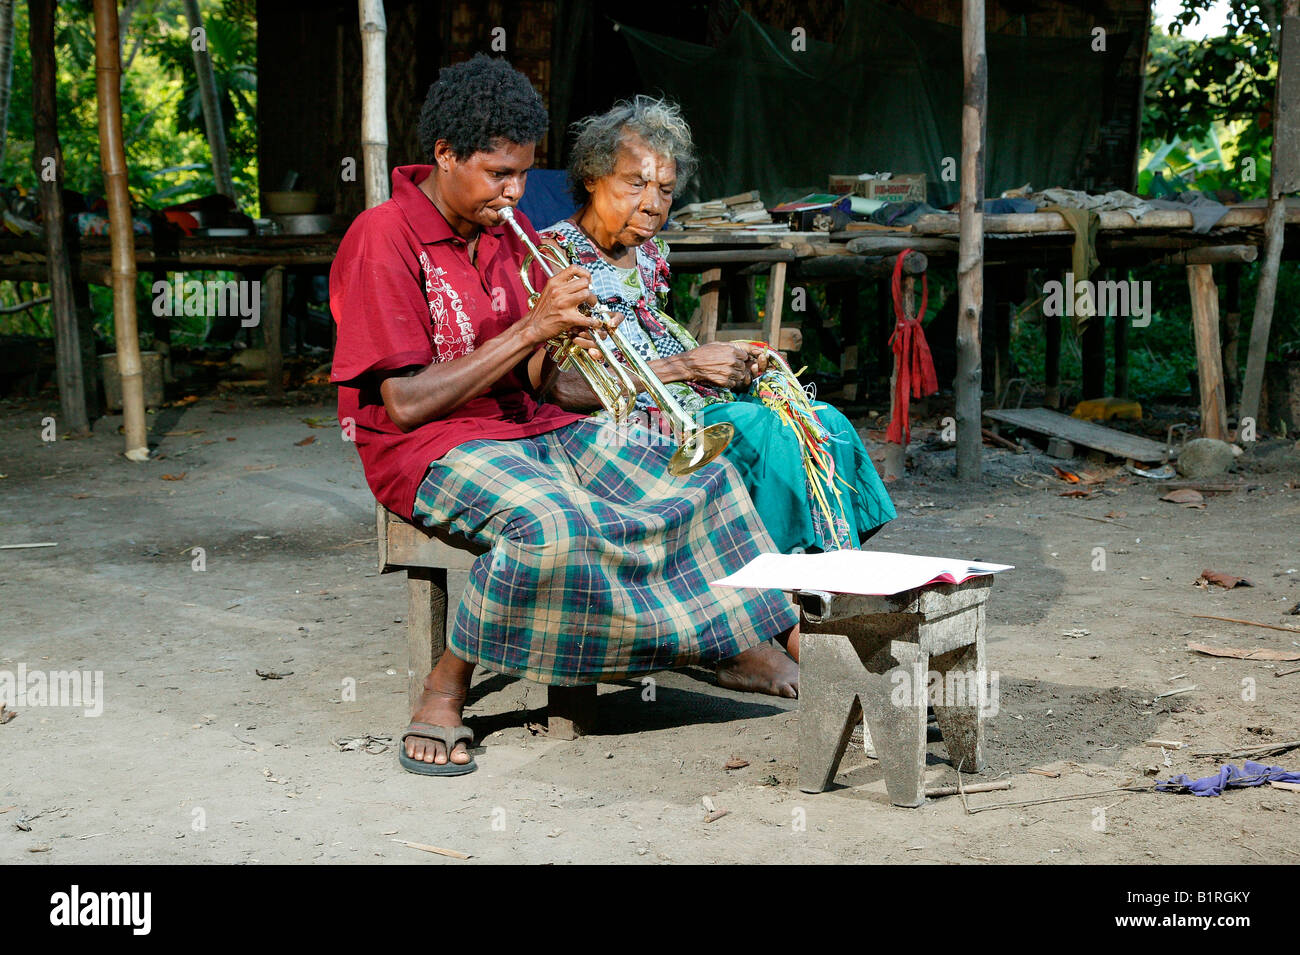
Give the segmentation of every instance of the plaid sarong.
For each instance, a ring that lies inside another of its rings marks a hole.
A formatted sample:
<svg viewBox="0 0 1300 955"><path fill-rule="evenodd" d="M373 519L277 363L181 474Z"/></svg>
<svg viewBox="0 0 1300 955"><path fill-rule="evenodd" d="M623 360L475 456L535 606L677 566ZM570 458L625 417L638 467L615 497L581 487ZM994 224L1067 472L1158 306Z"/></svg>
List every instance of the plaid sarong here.
<svg viewBox="0 0 1300 955"><path fill-rule="evenodd" d="M639 431L630 441L608 424L588 418L541 436L505 441L476 440L463 444L432 464L416 495L415 521L445 527L492 548L476 560L449 636L449 646L459 657L498 672L549 684L578 685L691 664L712 664L749 649L795 625L798 615L782 592L710 587L708 582L732 573L760 553L774 549L734 468L721 458L686 477L672 477L666 467L673 448Z"/></svg>

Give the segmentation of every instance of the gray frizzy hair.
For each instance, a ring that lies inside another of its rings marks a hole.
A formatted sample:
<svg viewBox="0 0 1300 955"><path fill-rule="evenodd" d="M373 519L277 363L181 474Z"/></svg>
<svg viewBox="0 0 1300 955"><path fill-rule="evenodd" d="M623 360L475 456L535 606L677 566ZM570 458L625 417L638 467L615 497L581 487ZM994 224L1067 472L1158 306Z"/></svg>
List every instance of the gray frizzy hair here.
<svg viewBox="0 0 1300 955"><path fill-rule="evenodd" d="M572 125L577 135L571 150L568 172L569 185L575 201L581 206L588 202L589 194L584 180L602 178L613 171L618 151L625 137L631 135L640 136L656 153L676 160L679 190L691 179L698 165L690 128L683 117L679 106L666 100L644 95L638 95L629 100L619 101L605 113L584 118Z"/></svg>

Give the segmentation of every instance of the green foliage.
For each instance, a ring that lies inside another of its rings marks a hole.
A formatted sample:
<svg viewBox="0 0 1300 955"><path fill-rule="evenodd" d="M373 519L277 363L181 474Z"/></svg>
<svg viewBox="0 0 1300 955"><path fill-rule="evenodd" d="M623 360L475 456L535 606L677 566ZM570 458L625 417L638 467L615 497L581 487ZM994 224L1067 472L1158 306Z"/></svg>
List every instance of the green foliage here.
<svg viewBox="0 0 1300 955"><path fill-rule="evenodd" d="M1150 158L1165 153L1156 169L1144 168L1138 188L1152 188L1153 172L1184 176L1184 189L1191 178L1200 189L1235 188L1246 198L1264 196L1267 184L1272 140L1271 113L1276 80L1278 26L1273 5L1229 0L1229 33L1193 42L1178 32L1210 4L1207 0L1184 0L1184 9L1167 34L1154 24L1150 36L1147 72L1147 91L1142 133ZM1174 165L1171 170L1162 163L1165 157ZM1247 169L1254 179L1242 176Z"/></svg>
<svg viewBox="0 0 1300 955"><path fill-rule="evenodd" d="M123 73L121 96L129 188L137 214L212 194L215 188L198 91L188 24L180 0L135 0L124 5L120 27ZM256 126L256 4L251 0L200 0L200 10L216 77L233 178L242 209L257 213L258 188ZM82 194L91 205L104 193L99 151L93 18L88 0L58 4L56 19L57 108L63 163L60 171L63 188ZM33 167L32 75L27 4L16 2L13 76L6 148L0 181L33 195L38 184ZM48 309L43 306L0 319L0 333L20 332L51 335ZM92 301L102 334L111 337L111 292L92 285ZM12 283L0 283L0 305L19 301ZM141 277L139 301L149 302L149 282Z"/></svg>

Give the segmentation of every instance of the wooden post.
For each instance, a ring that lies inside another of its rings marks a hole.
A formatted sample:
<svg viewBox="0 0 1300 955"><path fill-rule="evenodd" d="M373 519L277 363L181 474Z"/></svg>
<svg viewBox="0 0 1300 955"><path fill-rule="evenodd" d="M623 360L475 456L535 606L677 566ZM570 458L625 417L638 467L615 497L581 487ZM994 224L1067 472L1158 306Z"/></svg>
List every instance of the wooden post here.
<svg viewBox="0 0 1300 955"><path fill-rule="evenodd" d="M96 81L100 151L110 222L115 334L118 370L121 380L125 438L125 457L134 461L148 460L148 450L141 362L137 326L135 291L136 272L132 215L129 196L123 138L120 93L120 48L116 0L94 0L94 13L96 55Z"/></svg>
<svg viewBox="0 0 1300 955"><path fill-rule="evenodd" d="M273 266L266 271L263 282L265 296L263 314L265 347L267 351L268 396L274 399L282 398L284 393L283 380L283 352L282 333L283 327L285 270L284 266Z"/></svg>
<svg viewBox="0 0 1300 955"><path fill-rule="evenodd" d="M929 262L923 254L916 252L909 252L903 262L902 295L901 306L905 320L913 320L916 316L915 291L916 276L925 274ZM884 479L888 481L904 477L906 445L886 440L883 465ZM899 357L889 348L893 363L890 382L890 409L889 420L891 425L898 411L897 404L897 382L899 375ZM891 292L891 314L893 313ZM898 324L895 318L894 327Z"/></svg>
<svg viewBox="0 0 1300 955"><path fill-rule="evenodd" d="M1114 339L1113 348L1114 382L1113 395L1119 398L1129 398L1129 329L1131 320L1129 316L1117 314L1114 318ZM1123 270L1122 274L1127 278L1129 273Z"/></svg>
<svg viewBox="0 0 1300 955"><path fill-rule="evenodd" d="M2 168L5 153L9 107L12 85L12 68L15 25L13 0L0 0L0 168Z"/></svg>
<svg viewBox="0 0 1300 955"><path fill-rule="evenodd" d="M32 159L35 178L40 187L40 199L45 226L43 230L50 289L52 320L55 334L56 366L62 428L70 434L88 434L90 424L82 353L72 281L72 267L64 227L65 215L60 178L62 174L62 156L57 127L55 42L54 37L55 0L31 0L29 7L29 34L32 69L34 147Z"/></svg>
<svg viewBox="0 0 1300 955"><path fill-rule="evenodd" d="M193 36L195 30L204 31L197 0L184 0L184 10L191 32L191 43L207 138L212 160L212 168L216 191L233 199L235 195L218 93L212 63L205 36L201 44L196 42Z"/></svg>
<svg viewBox="0 0 1300 955"><path fill-rule="evenodd" d="M1106 394L1105 315L1094 314L1089 319L1080 338L1082 373L1082 398L1102 398ZM1099 276L1103 273L1094 273Z"/></svg>
<svg viewBox="0 0 1300 955"><path fill-rule="evenodd" d="M774 262L769 273L764 320L764 341L768 342L773 349L779 349L781 323L784 303L785 282L788 264L784 262Z"/></svg>
<svg viewBox="0 0 1300 955"><path fill-rule="evenodd" d="M701 322L698 339L701 344L707 344L716 340L720 297L722 284L722 271L719 267L705 270L701 276L699 299L701 312Z"/></svg>
<svg viewBox="0 0 1300 955"><path fill-rule="evenodd" d="M1219 313L1218 292L1211 265L1187 265L1197 356L1197 366L1200 396L1202 436L1226 441L1228 437L1219 330Z"/></svg>
<svg viewBox="0 0 1300 955"><path fill-rule="evenodd" d="M998 298L994 314L995 380L994 395L999 396L1003 394L1007 382L1011 377L1011 364L1010 333L1012 318L1016 310L1016 302ZM1003 287L1004 294L1007 287L1004 283Z"/></svg>
<svg viewBox="0 0 1300 955"><path fill-rule="evenodd" d="M839 307L839 328L843 351L841 361L842 390L843 400L847 403L857 402L861 373L859 362L859 342L861 334L861 324L858 297L858 281L848 281L835 284L834 288Z"/></svg>
<svg viewBox="0 0 1300 955"><path fill-rule="evenodd" d="M1059 315L1048 315L1043 311L1045 342L1045 384L1044 407L1051 409L1059 409L1061 404L1060 385L1060 362L1062 339L1061 319Z"/></svg>
<svg viewBox="0 0 1300 955"><path fill-rule="evenodd" d="M1258 422L1262 384L1277 288L1278 273L1282 250L1286 210L1285 194L1300 190L1300 157L1295 156L1300 147L1300 61L1300 0L1286 0L1283 10L1281 39L1278 45L1279 57L1278 76L1273 113L1274 128L1268 209L1265 222L1265 256L1261 266L1239 414L1239 423L1249 419Z"/></svg>
<svg viewBox="0 0 1300 955"><path fill-rule="evenodd" d="M1238 355L1240 335L1241 301L1241 278L1243 267L1240 263L1229 263L1225 268L1225 307L1222 330L1223 337L1222 348L1225 389L1225 399L1229 405L1236 405L1240 398L1240 372Z"/></svg>
<svg viewBox="0 0 1300 955"><path fill-rule="evenodd" d="M408 581L408 613L407 624L408 646L408 707L413 711L422 694L424 681L445 651L447 622L447 572L445 568L411 567L407 569Z"/></svg>
<svg viewBox="0 0 1300 955"><path fill-rule="evenodd" d="M383 0L358 0L362 47L363 74L362 79L362 143L366 207L370 208L386 200L390 193L389 173L387 164L388 136L386 114L386 19Z"/></svg>
<svg viewBox="0 0 1300 955"><path fill-rule="evenodd" d="M957 430L957 475L960 480L976 480L980 477L982 452L981 409L982 397L980 327L983 297L983 236L984 146L987 97L987 67L985 53L985 0L963 0L962 36L964 87L962 123L961 185L959 211L958 291L959 301L956 342L957 360L955 415Z"/></svg>

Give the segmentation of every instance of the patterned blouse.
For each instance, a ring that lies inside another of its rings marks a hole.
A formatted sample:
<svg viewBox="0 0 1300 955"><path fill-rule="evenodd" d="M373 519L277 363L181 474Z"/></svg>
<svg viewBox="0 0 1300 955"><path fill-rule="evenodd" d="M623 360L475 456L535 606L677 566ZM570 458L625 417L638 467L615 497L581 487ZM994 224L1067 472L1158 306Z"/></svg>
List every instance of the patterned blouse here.
<svg viewBox="0 0 1300 955"><path fill-rule="evenodd" d="M668 246L656 236L636 249L636 267L621 268L608 262L582 230L571 220L563 220L540 232L541 237L562 247L572 261L591 273L593 291L600 301L623 315L624 320L619 327L625 339L648 361L669 357L698 347L698 342L677 322L662 310L660 303L669 290ZM736 400L732 391L697 382L673 382L665 385L691 417L707 405ZM654 406L648 395L643 393L637 396L636 407L644 410Z"/></svg>

